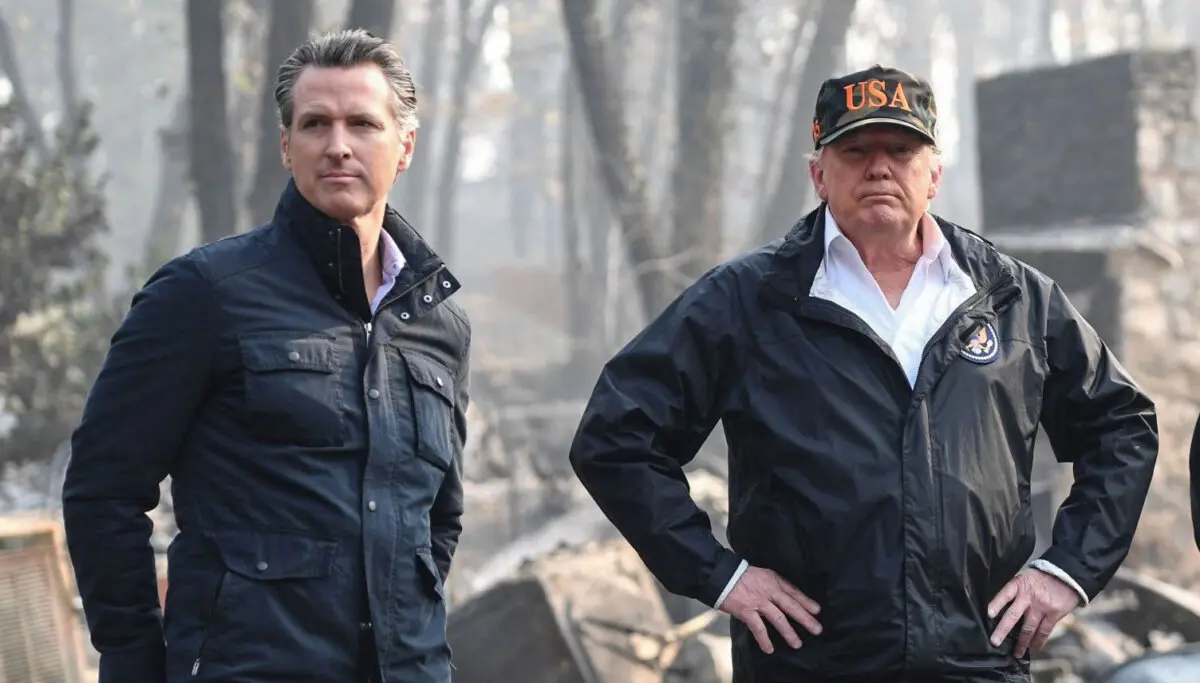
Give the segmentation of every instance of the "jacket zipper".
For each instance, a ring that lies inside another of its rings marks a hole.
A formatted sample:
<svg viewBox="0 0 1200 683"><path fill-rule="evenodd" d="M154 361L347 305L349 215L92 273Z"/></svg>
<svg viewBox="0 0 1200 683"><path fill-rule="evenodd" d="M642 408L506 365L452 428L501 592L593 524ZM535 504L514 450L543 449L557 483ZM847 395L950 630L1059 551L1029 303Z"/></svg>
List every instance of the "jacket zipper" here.
<svg viewBox="0 0 1200 683"><path fill-rule="evenodd" d="M1004 277L996 280L985 289L971 297L950 315L925 346L918 367L917 380L918 384L927 358L935 344L939 344L944 336L965 316L1003 287L1012 283L1012 277ZM945 530L944 499L943 487L939 477L933 476L932 484L939 511L935 516L936 547L944 547ZM931 439L930 448L931 464L936 471L940 466L940 453L935 443ZM936 584L941 585L944 573L942 563L938 562L934 566ZM913 401L909 407L907 419L911 419L912 413L917 401ZM999 314L1005 308L997 307L995 312Z"/></svg>
<svg viewBox="0 0 1200 683"><path fill-rule="evenodd" d="M205 647L212 633L216 615L216 607L223 589L224 584L229 574L225 571L222 575L216 587L210 600L206 617L205 625L197 651L197 655L193 663L190 673L191 677L198 675L200 669Z"/></svg>

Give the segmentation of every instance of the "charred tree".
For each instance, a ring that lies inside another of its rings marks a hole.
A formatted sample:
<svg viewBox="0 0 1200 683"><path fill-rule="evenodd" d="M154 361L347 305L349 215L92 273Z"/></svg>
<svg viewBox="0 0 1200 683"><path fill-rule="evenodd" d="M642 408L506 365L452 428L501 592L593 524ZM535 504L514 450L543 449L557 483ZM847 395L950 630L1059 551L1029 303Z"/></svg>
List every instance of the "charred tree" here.
<svg viewBox="0 0 1200 683"><path fill-rule="evenodd" d="M655 315L670 299L672 289L660 262L660 249L654 241L651 233L653 222L650 212L645 182L630 150L629 129L624 117L626 107L620 84L613 76L603 41L596 0L561 0L562 16L568 37L570 56L580 90L583 109L605 188L621 229L627 260L634 269L643 316Z"/></svg>
<svg viewBox="0 0 1200 683"><path fill-rule="evenodd" d="M417 83L421 128L410 167L402 176L399 185L399 195L402 199L404 216L419 230L424 229L428 206L430 182L437 167L438 152L441 141L439 137L440 124L445 114L441 106L443 47L446 40L446 1L429 2L427 20L422 41L419 78Z"/></svg>
<svg viewBox="0 0 1200 683"><path fill-rule="evenodd" d="M397 0L352 0L348 13L345 25L347 29L360 28L364 29L376 36L386 38L390 37L395 18ZM285 0L285 4L290 4L289 0Z"/></svg>
<svg viewBox="0 0 1200 683"><path fill-rule="evenodd" d="M41 124L41 119L34 106L23 77L10 27L4 16L0 13L0 69L7 78L11 87L11 101L24 130L29 135L29 143L38 154L45 156L50 154L50 146Z"/></svg>
<svg viewBox="0 0 1200 683"><path fill-rule="evenodd" d="M733 50L741 4L740 0L686 0L678 3L676 115L678 130L676 161L672 180L674 210L671 247L684 287L718 262L720 257L723 226L723 178L725 141L728 130L728 105L732 98L733 78Z"/></svg>
<svg viewBox="0 0 1200 683"><path fill-rule="evenodd" d="M459 179L459 165L470 83L478 61L483 38L491 24L499 0L487 0L477 20L472 21L471 0L459 0L460 21L457 62L452 82L451 100L447 120L445 148L443 152L437 194L436 219L437 223L436 242L440 255L449 261L453 258L456 246L456 226L453 210Z"/></svg>
<svg viewBox="0 0 1200 683"><path fill-rule="evenodd" d="M227 110L227 86L223 58L224 47L223 0L188 0L186 4L186 23L190 121L189 131L191 171L199 210L202 241L211 242L237 232L237 223L234 186L234 166Z"/></svg>
<svg viewBox="0 0 1200 683"><path fill-rule="evenodd" d="M275 96L276 71L295 47L303 42L312 26L314 15L314 0L271 0L269 7L269 26L264 60L258 119L258 138L255 171L251 190L246 201L247 217L252 225L270 220L279 195L288 178L288 173L282 164L280 146L280 122L277 115Z"/></svg>
<svg viewBox="0 0 1200 683"><path fill-rule="evenodd" d="M811 122L817 94L821 83L832 75L845 46L846 37L857 2L853 0L821 0L816 29L799 82L799 87L792 114L788 139L776 184L763 222L759 227L759 242L769 241L783 234L806 212L809 195L807 172L808 153L812 151Z"/></svg>

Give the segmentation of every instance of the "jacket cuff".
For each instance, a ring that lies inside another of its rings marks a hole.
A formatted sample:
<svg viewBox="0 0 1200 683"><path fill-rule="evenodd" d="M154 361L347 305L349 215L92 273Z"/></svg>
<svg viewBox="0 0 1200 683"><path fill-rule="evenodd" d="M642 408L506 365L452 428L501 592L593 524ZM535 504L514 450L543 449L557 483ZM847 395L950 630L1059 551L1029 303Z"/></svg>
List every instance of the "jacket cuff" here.
<svg viewBox="0 0 1200 683"><path fill-rule="evenodd" d="M1042 558L1034 560L1031 564L1031 567L1044 573L1051 575L1074 590L1079 596L1081 600L1081 605L1085 606L1089 604L1090 600L1088 596L1081 586L1066 572L1057 566Z"/></svg>
<svg viewBox="0 0 1200 683"><path fill-rule="evenodd" d="M723 548L721 556L702 589L702 594L695 597L709 607L716 607L719 603L734 577L738 572L743 560L730 550Z"/></svg>
<svg viewBox="0 0 1200 683"><path fill-rule="evenodd" d="M1065 573L1074 580L1089 602L1098 594L1103 587L1097 583L1083 565L1072 556L1060 548L1052 545L1042 554L1041 559Z"/></svg>
<svg viewBox="0 0 1200 683"><path fill-rule="evenodd" d="M101 654L99 661L98 683L129 683L135 681L139 683L166 683L165 656L165 645L160 643L155 645L127 648Z"/></svg>

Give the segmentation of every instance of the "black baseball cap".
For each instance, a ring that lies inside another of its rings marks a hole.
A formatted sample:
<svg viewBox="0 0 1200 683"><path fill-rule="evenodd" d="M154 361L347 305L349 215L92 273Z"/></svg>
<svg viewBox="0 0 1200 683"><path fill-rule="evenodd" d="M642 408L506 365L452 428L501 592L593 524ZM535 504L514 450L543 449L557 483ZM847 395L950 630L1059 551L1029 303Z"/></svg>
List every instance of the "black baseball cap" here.
<svg viewBox="0 0 1200 683"><path fill-rule="evenodd" d="M815 148L819 148L852 130L871 124L891 124L906 127L918 133L932 144L936 143L935 132L937 110L932 88L928 81L901 70L876 64L868 69L829 79L823 83L817 97L812 134Z"/></svg>

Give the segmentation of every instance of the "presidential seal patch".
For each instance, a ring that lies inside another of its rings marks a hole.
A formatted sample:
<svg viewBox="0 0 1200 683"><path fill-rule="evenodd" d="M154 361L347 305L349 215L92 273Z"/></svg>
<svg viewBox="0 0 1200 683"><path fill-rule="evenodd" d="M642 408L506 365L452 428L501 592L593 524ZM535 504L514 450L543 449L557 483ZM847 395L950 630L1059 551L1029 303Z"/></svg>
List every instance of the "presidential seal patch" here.
<svg viewBox="0 0 1200 683"><path fill-rule="evenodd" d="M965 359L978 364L989 364L997 359L999 351L999 344L995 328L990 323L980 326L967 341L960 353Z"/></svg>

